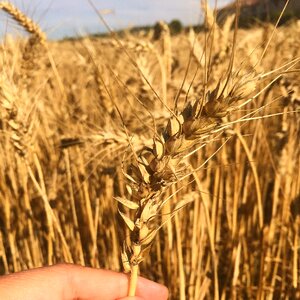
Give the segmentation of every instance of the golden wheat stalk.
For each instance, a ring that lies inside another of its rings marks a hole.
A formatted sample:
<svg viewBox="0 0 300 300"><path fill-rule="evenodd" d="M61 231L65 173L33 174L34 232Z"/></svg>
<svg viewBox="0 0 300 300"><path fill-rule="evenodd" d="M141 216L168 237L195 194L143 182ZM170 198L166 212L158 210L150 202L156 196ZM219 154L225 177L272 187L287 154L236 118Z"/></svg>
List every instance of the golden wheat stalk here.
<svg viewBox="0 0 300 300"><path fill-rule="evenodd" d="M131 273L129 296L134 296L139 265L149 250L156 234L162 225L158 225L154 222L165 203L162 197L163 192L170 186L179 181L187 175L188 169L185 159L192 150L194 146L202 142L206 138L211 136L220 125L220 119L229 113L239 101L248 99L255 89L257 79L244 77L240 78L231 73L229 79L221 80L213 90L207 92L205 99L198 100L193 103L188 103L182 113L171 117L162 134L157 134L152 147L145 147L136 154L136 160L130 165L131 173L126 175L130 182L130 199L117 197L116 200L128 209L136 211L133 220L120 211L119 212L130 231L130 243L124 243L122 258L124 269ZM181 208L188 202L180 203Z"/></svg>
<svg viewBox="0 0 300 300"><path fill-rule="evenodd" d="M0 105L6 112L5 120L7 120L7 124L9 129L10 139L17 152L22 156L24 156L26 152L26 146L27 142L25 141L25 137L26 129L18 116L18 110L15 101L16 97L17 99L17 94L15 86L14 86L3 72L0 76Z"/></svg>
<svg viewBox="0 0 300 300"><path fill-rule="evenodd" d="M12 4L9 2L3 1L1 2L0 3L0 9L4 10L4 11L8 14L19 24L27 31L33 35L37 37L40 42L40 43L45 44L46 39L46 35L45 34L36 23L23 13L16 7Z"/></svg>

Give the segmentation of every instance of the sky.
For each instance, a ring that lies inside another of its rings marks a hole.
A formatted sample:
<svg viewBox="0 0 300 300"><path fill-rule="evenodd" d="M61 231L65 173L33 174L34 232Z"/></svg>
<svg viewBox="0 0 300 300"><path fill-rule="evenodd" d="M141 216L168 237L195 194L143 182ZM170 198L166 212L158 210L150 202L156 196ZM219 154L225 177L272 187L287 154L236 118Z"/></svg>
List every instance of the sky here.
<svg viewBox="0 0 300 300"><path fill-rule="evenodd" d="M87 33L104 32L105 30L104 26L87 0L13 0L11 2L40 24L40 25L50 39L58 39L69 36L74 36ZM101 11L106 10L111 10L111 14L105 15L105 19L112 28L117 30L123 28L141 25L153 25L156 21L161 20L168 22L174 19L180 19L185 25L196 24L201 20L200 0L93 0L94 5ZM19 34L23 34L19 27L9 18L4 13L0 13L0 36L3 36L5 32L9 31ZM218 7L228 4L232 0L218 0ZM214 6L215 0L209 0L210 5Z"/></svg>

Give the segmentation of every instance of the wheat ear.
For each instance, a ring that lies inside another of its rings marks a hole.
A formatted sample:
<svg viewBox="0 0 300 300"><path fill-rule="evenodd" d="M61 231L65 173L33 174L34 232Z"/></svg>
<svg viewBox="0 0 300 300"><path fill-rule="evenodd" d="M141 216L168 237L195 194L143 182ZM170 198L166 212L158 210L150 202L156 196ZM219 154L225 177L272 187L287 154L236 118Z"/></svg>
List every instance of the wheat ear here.
<svg viewBox="0 0 300 300"><path fill-rule="evenodd" d="M1 3L0 1L0 9L4 10L4 11L8 14L19 24L28 32L35 36L39 39L40 43L45 44L46 39L46 35L45 34L36 23L23 13L11 3L6 1L2 1Z"/></svg>
<svg viewBox="0 0 300 300"><path fill-rule="evenodd" d="M182 113L171 117L163 132L155 137L152 147L145 147L136 153L136 160L130 165L130 174L125 174L130 183L129 192L129 199L117 197L116 200L128 209L135 211L133 221L123 211L119 212L130 231L130 242L123 245L122 260L125 271L131 272L129 291L129 296L134 296L136 287L139 265L149 250L157 232L163 224L158 225L154 223L166 201L162 199L163 192L169 187L184 178L188 173L188 165L185 158L193 151L193 147L208 138L212 138L213 133L222 126L220 120L230 112L240 100L246 101L254 90L256 86L256 79L247 76L239 78L231 73L228 78L223 80L212 90L207 92L204 99L198 100L193 103L188 103ZM188 200L178 203L170 217L172 217L178 209L188 203Z"/></svg>
<svg viewBox="0 0 300 300"><path fill-rule="evenodd" d="M21 66L22 72L20 79L21 81L21 85L26 91L30 87L35 83L36 74L40 66L39 61L46 48L46 35L37 24L12 4L3 0L0 4L0 9L4 10L8 14L31 35L27 42L23 52L22 58L23 58Z"/></svg>

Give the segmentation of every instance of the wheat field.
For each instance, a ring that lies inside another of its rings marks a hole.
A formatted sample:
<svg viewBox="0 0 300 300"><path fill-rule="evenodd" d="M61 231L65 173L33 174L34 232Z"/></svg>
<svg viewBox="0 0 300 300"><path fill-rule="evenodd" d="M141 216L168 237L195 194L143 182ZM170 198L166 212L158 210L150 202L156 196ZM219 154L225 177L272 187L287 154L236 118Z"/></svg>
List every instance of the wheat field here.
<svg viewBox="0 0 300 300"><path fill-rule="evenodd" d="M166 23L160 23L158 31L131 33L126 30L121 37L115 34L103 38L90 37L50 42L37 24L5 2L0 2L0 6L28 33L27 37L15 39L8 35L4 37L0 50L0 275L42 266L65 262L122 271L127 267L129 272L139 265L141 275L164 284L170 289L170 299L298 299L300 286L299 246L300 228L300 70L300 23L295 21L277 28L269 23L247 29L237 29L234 16L228 16L223 25L217 25L213 12L207 9L205 27L200 33L190 29L172 37Z"/></svg>

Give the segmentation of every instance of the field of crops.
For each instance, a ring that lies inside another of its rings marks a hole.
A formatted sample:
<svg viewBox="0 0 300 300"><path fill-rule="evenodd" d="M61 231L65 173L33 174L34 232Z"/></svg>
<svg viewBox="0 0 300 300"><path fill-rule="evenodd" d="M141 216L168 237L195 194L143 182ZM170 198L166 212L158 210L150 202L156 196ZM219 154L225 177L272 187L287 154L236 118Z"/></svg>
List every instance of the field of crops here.
<svg viewBox="0 0 300 300"><path fill-rule="evenodd" d="M5 37L0 49L0 274L8 273L61 262L68 262L120 271L127 270L133 274L139 265L141 275L164 284L170 289L170 299L295 299L299 297L300 281L299 251L300 237L300 64L300 23L295 22L276 28L270 24L245 30L234 30L235 18L229 16L223 26L216 25L212 12L207 11L206 30L196 34L192 29L171 37L167 24L161 23L159 30L99 38L84 38L70 41L48 42L45 35L35 23L0 2L0 6L30 34L24 39Z"/></svg>

